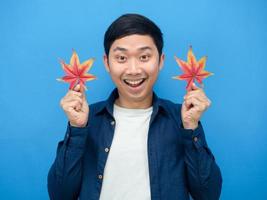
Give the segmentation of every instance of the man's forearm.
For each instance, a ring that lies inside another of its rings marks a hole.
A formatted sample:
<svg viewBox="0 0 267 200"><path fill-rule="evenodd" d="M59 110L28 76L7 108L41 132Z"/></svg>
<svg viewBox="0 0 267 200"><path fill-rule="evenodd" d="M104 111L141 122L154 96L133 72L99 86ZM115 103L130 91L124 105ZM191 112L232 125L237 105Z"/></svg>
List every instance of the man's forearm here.
<svg viewBox="0 0 267 200"><path fill-rule="evenodd" d="M203 130L200 123L199 126L196 130L190 132L189 130L183 130L185 150L185 160L189 190L192 196L196 200L218 200L221 192L222 182L222 178L220 170L218 166L215 161L214 157L208 147L205 138Z"/></svg>
<svg viewBox="0 0 267 200"><path fill-rule="evenodd" d="M48 190L50 199L55 200L73 200L78 198L80 189L82 174L82 159L86 143L87 128L75 128L68 126L66 134L65 139L58 144L58 146L56 158L49 172L48 177Z"/></svg>

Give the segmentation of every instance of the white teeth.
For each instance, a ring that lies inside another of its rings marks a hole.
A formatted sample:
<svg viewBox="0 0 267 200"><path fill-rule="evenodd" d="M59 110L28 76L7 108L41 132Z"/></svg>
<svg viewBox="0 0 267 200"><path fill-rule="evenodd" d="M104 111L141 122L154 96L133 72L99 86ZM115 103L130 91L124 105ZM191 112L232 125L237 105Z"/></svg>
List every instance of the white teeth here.
<svg viewBox="0 0 267 200"><path fill-rule="evenodd" d="M141 83L144 79L132 80L125 79L125 82L130 85L135 86Z"/></svg>

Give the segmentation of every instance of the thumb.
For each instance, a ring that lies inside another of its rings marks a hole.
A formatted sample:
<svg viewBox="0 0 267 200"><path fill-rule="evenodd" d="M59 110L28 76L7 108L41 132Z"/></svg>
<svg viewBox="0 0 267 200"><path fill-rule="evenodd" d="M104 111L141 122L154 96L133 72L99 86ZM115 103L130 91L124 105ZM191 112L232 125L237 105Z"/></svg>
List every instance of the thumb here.
<svg viewBox="0 0 267 200"><path fill-rule="evenodd" d="M80 92L81 88L80 84L77 84L73 89L74 91L79 92Z"/></svg>
<svg viewBox="0 0 267 200"><path fill-rule="evenodd" d="M190 86L189 91L194 90L200 89L194 82L191 84L191 88Z"/></svg>
<svg viewBox="0 0 267 200"><path fill-rule="evenodd" d="M83 85L79 84L77 84L74 88L73 90L77 92L79 92L83 94L85 93L85 90Z"/></svg>
<svg viewBox="0 0 267 200"><path fill-rule="evenodd" d="M82 99L85 100L86 100L85 89L82 85L78 84L74 87L74 91L79 92L82 94Z"/></svg>

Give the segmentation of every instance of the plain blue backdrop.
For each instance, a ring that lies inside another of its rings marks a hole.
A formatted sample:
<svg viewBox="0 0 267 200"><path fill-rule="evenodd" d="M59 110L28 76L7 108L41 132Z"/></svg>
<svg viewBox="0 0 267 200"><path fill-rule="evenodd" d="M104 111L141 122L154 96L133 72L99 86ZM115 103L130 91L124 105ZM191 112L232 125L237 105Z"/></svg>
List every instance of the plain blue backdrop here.
<svg viewBox="0 0 267 200"><path fill-rule="evenodd" d="M54 159L57 143L64 136L67 120L59 105L59 101L67 91L68 85L55 81L64 74L57 59L61 58L68 62L73 48L77 51L82 61L94 56L96 60L91 71L99 79L88 83L87 99L91 103L105 99L114 86L104 68L102 60L103 52L103 35L108 25L121 14L131 12L143 14L157 23L164 32L166 61L154 89L158 95L176 102L182 102L182 98L185 93L185 83L170 78L181 73L172 56L176 55L184 60L190 44L198 58L208 54L207 70L216 74L205 80L205 91L213 103L202 119L208 142L222 171L224 181L221 200L249 200L253 199L262 200L267 199L267 126L266 122L267 98L265 86L267 69L267 4L265 0L236 1L192 0L182 1L166 0L162 1L148 0L122 1L106 0L62 0L58 1L54 0L2 0L0 4L0 142L0 192L2 200L33 199L48 199L46 183L48 170Z"/></svg>

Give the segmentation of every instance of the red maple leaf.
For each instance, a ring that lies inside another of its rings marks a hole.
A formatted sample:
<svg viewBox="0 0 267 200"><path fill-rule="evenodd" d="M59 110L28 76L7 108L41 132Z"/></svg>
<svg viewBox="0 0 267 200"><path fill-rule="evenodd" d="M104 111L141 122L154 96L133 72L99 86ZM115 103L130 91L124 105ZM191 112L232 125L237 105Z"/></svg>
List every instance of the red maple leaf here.
<svg viewBox="0 0 267 200"><path fill-rule="evenodd" d="M183 74L178 76L172 77L175 79L188 81L187 82L186 90L189 90L195 80L202 86L203 86L203 84L202 80L213 74L209 72L204 70L206 62L207 57L206 56L202 57L199 61L197 61L193 53L192 49L191 45L187 56L187 62L184 61L175 56L175 59L178 64L182 70L183 72Z"/></svg>
<svg viewBox="0 0 267 200"><path fill-rule="evenodd" d="M73 53L70 60L70 64L66 64L62 59L60 62L62 67L66 74L66 75L56 80L70 83L70 85L69 89L74 89L74 87L78 84L80 84L81 88L87 89L84 82L89 81L96 79L95 75L89 74L86 72L90 70L94 61L94 59L92 58L80 64L79 58L76 52L73 49Z"/></svg>

